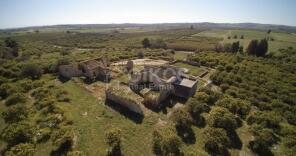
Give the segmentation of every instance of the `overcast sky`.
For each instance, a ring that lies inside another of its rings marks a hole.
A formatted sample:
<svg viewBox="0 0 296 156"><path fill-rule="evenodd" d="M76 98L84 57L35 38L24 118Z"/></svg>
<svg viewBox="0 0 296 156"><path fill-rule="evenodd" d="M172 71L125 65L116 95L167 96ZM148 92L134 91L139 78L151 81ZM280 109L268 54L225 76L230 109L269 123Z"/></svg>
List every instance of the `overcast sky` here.
<svg viewBox="0 0 296 156"><path fill-rule="evenodd" d="M164 23L187 22L207 22L230 23L236 23L249 22L271 24L279 24L296 26L296 0L0 0L0 28L9 28L29 26L54 25L59 24L92 24L115 23Z"/></svg>

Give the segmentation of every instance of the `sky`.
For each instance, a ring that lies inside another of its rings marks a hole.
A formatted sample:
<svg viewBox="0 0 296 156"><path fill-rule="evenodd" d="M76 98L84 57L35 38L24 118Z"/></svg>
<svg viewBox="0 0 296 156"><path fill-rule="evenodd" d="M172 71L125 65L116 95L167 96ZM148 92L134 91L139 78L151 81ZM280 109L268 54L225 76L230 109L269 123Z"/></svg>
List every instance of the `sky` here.
<svg viewBox="0 0 296 156"><path fill-rule="evenodd" d="M92 24L127 23L184 23L205 22L228 23L242 23L246 22L270 24L276 24L296 26L296 0L0 0L0 29L7 28L11 28L31 26L38 26L64 24Z"/></svg>

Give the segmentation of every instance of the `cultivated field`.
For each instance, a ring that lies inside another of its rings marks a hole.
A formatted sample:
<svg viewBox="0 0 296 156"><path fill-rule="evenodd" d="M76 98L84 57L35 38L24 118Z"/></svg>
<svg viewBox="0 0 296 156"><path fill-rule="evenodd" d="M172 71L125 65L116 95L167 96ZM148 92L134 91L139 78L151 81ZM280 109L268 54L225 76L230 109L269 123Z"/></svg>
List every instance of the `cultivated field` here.
<svg viewBox="0 0 296 156"><path fill-rule="evenodd" d="M268 37L274 40L269 42L269 48L270 52L276 52L280 49L286 48L288 47L292 47L296 48L296 34L292 33L274 32L269 33L268 35L266 31L246 30L207 30L209 31L204 31L200 33L193 35L194 36L211 37L216 38L220 38L222 43L232 43L236 41L240 41L240 43L245 47L243 48L247 48L248 44L249 44L250 40L257 39L259 40ZM233 39L235 35L237 35L237 39ZM242 34L244 37L244 39L241 39ZM232 37L229 40L228 37Z"/></svg>

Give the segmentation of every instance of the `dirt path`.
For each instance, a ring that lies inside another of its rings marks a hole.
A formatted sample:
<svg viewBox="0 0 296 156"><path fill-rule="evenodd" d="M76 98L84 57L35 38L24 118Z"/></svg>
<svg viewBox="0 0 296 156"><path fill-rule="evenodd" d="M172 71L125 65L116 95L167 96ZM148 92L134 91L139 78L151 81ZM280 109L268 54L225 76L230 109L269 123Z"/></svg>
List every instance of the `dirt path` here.
<svg viewBox="0 0 296 156"><path fill-rule="evenodd" d="M160 60L144 59L135 59L137 60L132 60L135 66L136 65L141 65L139 66L144 65L163 65L168 63L169 62L164 60ZM111 64L111 66L115 66L126 65L127 63L127 61L122 61L118 62Z"/></svg>

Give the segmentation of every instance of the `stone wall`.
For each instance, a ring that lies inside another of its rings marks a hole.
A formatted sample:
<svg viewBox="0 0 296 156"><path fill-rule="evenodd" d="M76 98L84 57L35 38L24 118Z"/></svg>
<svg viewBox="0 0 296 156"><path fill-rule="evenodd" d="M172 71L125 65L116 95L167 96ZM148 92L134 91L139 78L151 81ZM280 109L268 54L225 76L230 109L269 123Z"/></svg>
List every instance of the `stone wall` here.
<svg viewBox="0 0 296 156"><path fill-rule="evenodd" d="M78 64L73 64L71 65L63 65L59 67L59 75L64 78L71 79L73 77L78 77L83 75L83 73L81 71L80 69L79 71Z"/></svg>

